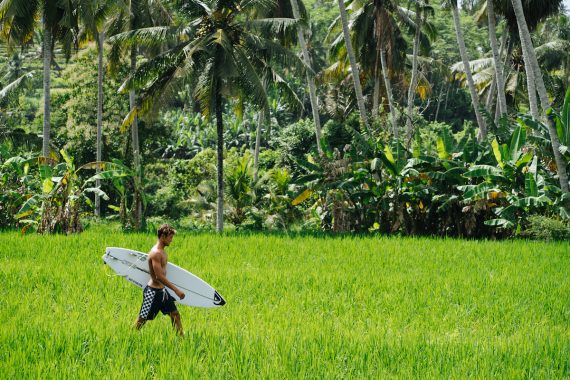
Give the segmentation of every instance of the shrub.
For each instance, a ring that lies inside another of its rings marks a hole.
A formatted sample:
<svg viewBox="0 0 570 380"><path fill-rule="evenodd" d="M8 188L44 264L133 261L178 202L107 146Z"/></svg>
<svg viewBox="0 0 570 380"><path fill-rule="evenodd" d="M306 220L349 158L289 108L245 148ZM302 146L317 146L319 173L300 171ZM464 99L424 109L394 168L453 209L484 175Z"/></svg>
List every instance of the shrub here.
<svg viewBox="0 0 570 380"><path fill-rule="evenodd" d="M525 231L523 231L522 235L533 239L548 240L566 240L570 239L570 225L569 225L561 220L550 217L538 215L535 215L528 218L529 225Z"/></svg>

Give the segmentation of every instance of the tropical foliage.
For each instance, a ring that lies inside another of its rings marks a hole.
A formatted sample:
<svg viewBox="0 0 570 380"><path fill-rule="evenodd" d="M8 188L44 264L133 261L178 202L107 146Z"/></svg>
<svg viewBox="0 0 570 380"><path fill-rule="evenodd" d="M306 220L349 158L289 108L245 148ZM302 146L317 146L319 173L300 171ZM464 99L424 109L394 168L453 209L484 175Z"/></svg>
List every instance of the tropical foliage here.
<svg viewBox="0 0 570 380"><path fill-rule="evenodd" d="M445 1L343 1L333 4L293 0L168 1L26 2L13 0L0 3L0 166L2 225L46 232L80 232L81 217L118 218L125 229L144 229L146 218L165 218L190 227L223 230L225 223L234 229L280 229L372 232L480 237L524 235L539 216L567 226L570 219L567 167L570 160L569 22L560 0L542 6L540 1L501 0Z"/></svg>

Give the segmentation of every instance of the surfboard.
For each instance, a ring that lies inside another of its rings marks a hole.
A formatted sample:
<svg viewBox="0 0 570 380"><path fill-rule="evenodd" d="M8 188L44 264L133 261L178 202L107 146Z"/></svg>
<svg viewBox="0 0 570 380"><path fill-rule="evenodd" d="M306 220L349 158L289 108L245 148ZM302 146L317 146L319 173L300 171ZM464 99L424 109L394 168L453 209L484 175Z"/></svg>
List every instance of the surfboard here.
<svg viewBox="0 0 570 380"><path fill-rule="evenodd" d="M222 296L211 286L203 280L186 270L168 261L166 269L166 275L169 281L185 293L185 298L181 300L172 290L168 289L169 294L173 296L177 302L184 305L198 307L211 308L223 306L226 302ZM149 267L147 254L140 252L123 248L111 247L107 247L105 253L102 257L104 262L117 273L117 275L123 277L133 284L141 288L145 287L150 279Z"/></svg>

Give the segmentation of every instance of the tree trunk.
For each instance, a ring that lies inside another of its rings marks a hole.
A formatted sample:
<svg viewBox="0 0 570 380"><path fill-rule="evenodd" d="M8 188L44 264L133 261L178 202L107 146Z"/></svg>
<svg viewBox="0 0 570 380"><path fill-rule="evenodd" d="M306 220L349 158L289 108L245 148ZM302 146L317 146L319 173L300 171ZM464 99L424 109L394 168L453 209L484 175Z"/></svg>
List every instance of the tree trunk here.
<svg viewBox="0 0 570 380"><path fill-rule="evenodd" d="M258 118L256 134L256 139L254 155L254 182L257 182L258 178L258 165L260 149L261 133L262 127L264 123L264 111L260 110L258 114Z"/></svg>
<svg viewBox="0 0 570 380"><path fill-rule="evenodd" d="M97 116L97 130L96 153L96 161L98 162L102 161L102 124L103 102L103 60L104 38L104 32L100 32L98 35L97 48L98 46L98 93ZM96 193L95 198L95 213L96 217L101 217L100 202L100 197ZM96 179L96 187L100 187L100 180ZM96 172L99 174L101 170L100 166L98 164Z"/></svg>
<svg viewBox="0 0 570 380"><path fill-rule="evenodd" d="M497 47L496 28L493 0L487 0L487 7L489 30L490 41L495 67L495 71L496 85L498 90L497 93L499 101L500 113L502 115L507 113L507 109L505 93L504 91L505 85L503 74L503 65L499 51ZM502 41L501 51L504 46L504 40Z"/></svg>
<svg viewBox="0 0 570 380"><path fill-rule="evenodd" d="M319 112L318 99L316 93L316 88L313 76L309 69L312 69L311 61L304 35L303 27L297 27L297 34L298 40L302 51L304 63L307 67L307 80L309 88L309 92L313 118L315 125L315 132L317 143L318 152L322 153L321 142L321 129ZM300 19L300 15L297 0L290 0L294 18L298 20Z"/></svg>
<svg viewBox="0 0 570 380"><path fill-rule="evenodd" d="M345 45L351 68L357 103L360 114L361 120L364 125L368 125L361 84L360 81L360 75L354 52L352 45L348 23L348 15L344 4L344 0L338 0L338 4L344 37Z"/></svg>
<svg viewBox="0 0 570 380"><path fill-rule="evenodd" d="M385 52L383 46L380 51L380 57L383 77L387 95L389 104L391 119L393 130L394 137L396 140L399 139L399 130L397 124L397 119L395 107L393 97L390 80L388 75L388 71L385 56Z"/></svg>
<svg viewBox="0 0 570 380"><path fill-rule="evenodd" d="M375 120L379 115L379 109L380 87L380 80L379 71L377 65L375 65L374 74L374 80L373 101L371 115L372 120Z"/></svg>
<svg viewBox="0 0 570 380"><path fill-rule="evenodd" d="M51 114L50 103L50 94L51 88L50 79L51 67L52 45L52 34L51 30L44 21L43 28L44 35L43 38L43 84L44 106L43 132L42 153L43 157L49 157L50 151L49 147L50 139L50 118Z"/></svg>
<svg viewBox="0 0 570 380"><path fill-rule="evenodd" d="M536 85L540 99L542 108L545 114L550 109L551 105L546 90L538 62L536 56L524 14L521 0L512 0L521 40L521 44L526 52L524 57L525 61L525 68L530 71ZM554 156L557 167L557 171L561 188L564 193L569 192L568 177L566 167L566 163L559 150L560 144L555 127L550 119L545 115L545 118L548 128Z"/></svg>
<svg viewBox="0 0 570 380"><path fill-rule="evenodd" d="M412 68L411 79L409 89L408 87L406 124L407 138L411 139L413 132L413 108L415 97L415 93L417 85L417 80L419 45L420 35L422 20L421 13L418 6L416 9L416 21L415 19L416 27L414 41L413 45Z"/></svg>
<svg viewBox="0 0 570 380"><path fill-rule="evenodd" d="M217 207L216 230L219 233L223 232L224 216L223 212L224 210L224 194L223 159L224 148L223 123L222 100L219 87L216 85L216 90L215 108L217 128Z"/></svg>
<svg viewBox="0 0 570 380"><path fill-rule="evenodd" d="M487 133L486 125L484 119L483 119L479 109L479 103L477 91L476 91L472 76L467 55L465 43L461 27L461 23L457 6L452 6L452 10L457 40L461 57L463 62L469 88L472 100L472 104L476 117L479 128L479 132L477 138L479 142L483 141L486 137Z"/></svg>
<svg viewBox="0 0 570 380"><path fill-rule="evenodd" d="M434 118L434 122L437 122L438 120L439 112L444 90L444 85L442 85L440 91L440 95L439 93L438 99L436 111ZM447 85L449 91L449 84L448 86Z"/></svg>
<svg viewBox="0 0 570 380"><path fill-rule="evenodd" d="M138 127L138 119L135 115L131 127L131 135L133 155L133 161L135 173L134 180L135 184L134 189L134 198L133 211L132 215L135 223L134 227L137 231L142 228L142 196L141 191L142 187L141 168L141 160ZM132 45L130 53L130 68L132 73L136 72L137 54L137 47ZM135 90L132 88L129 92L129 100L130 110L133 110L136 105Z"/></svg>

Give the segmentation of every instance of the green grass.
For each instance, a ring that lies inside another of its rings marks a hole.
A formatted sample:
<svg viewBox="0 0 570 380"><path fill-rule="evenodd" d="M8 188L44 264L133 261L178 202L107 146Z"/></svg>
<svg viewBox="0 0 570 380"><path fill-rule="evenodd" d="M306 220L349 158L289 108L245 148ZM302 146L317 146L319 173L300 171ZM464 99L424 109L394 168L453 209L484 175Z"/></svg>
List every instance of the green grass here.
<svg viewBox="0 0 570 380"><path fill-rule="evenodd" d="M122 246L147 252L154 242L152 234L122 234L97 227L78 236L39 236L5 232L0 234L0 285L0 378L118 378L122 379L217 378L439 378L569 378L570 372L570 248L567 243L513 242L483 242L455 240L369 237L292 237L256 234L250 235L178 234L169 250L171 261L186 268L212 284L227 299L228 305L216 310L180 307L186 338L177 338L167 317L159 316L138 332L130 328L140 308L142 292L104 266L101 257L106 246Z"/></svg>

